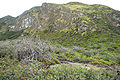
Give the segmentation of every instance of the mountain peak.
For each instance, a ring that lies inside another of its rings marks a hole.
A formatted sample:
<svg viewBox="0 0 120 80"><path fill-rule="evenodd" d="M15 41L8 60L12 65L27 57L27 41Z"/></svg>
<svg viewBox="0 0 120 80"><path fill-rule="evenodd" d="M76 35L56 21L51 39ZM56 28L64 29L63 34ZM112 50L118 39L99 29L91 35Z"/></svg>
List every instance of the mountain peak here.
<svg viewBox="0 0 120 80"><path fill-rule="evenodd" d="M76 30L80 33L87 31L101 30L101 31L105 28L109 28L107 26L112 25L110 26L117 29L114 31L117 31L119 33L118 27L113 27L120 25L119 20L120 22L119 17L117 11L113 10L108 7L101 5L87 5L82 3L76 2L70 2L66 4L61 4L47 3L43 3L42 6L38 6L34 7L29 10L26 11L14 20L15 21L9 22L13 24L11 25L10 23L9 28L10 26L12 27L13 25L15 30L25 29L29 27L36 28L36 29L41 28L39 29L44 28L48 29L48 31L59 31L64 29L68 29L77 28ZM9 18L12 16L7 15L9 16L5 16Z"/></svg>

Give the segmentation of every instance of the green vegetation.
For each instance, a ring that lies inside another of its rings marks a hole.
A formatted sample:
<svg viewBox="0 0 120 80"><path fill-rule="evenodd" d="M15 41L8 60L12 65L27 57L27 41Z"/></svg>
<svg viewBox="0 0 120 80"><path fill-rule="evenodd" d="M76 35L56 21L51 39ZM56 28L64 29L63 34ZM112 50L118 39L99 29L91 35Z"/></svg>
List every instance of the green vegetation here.
<svg viewBox="0 0 120 80"><path fill-rule="evenodd" d="M118 56L120 55L119 53L120 51L120 43L119 36L116 35L112 37L111 35L113 34L109 34L105 32L93 32L92 34L86 33L88 32L84 32L81 34L77 33L73 33L75 32L71 30L64 31L64 30L60 32L46 33L43 32L45 31L41 31L35 32L37 33L33 36L35 39L35 35L40 35L38 36L42 38L41 39L47 40L52 42L54 45L58 45L59 44L63 46L68 47L71 49L71 48L75 48L72 46L75 46L79 48L75 50L81 57L81 55L85 56L83 58L78 56L79 55L74 54L72 55L69 53L67 54L70 54L66 56L64 53L62 57L73 60L75 59L73 57L76 56L78 57L78 61L84 61L84 59L87 63L87 61L91 63L103 64L108 65L116 65L114 64L120 65L119 62L119 58L117 56ZM56 55L59 56L63 54L61 54ZM116 53L118 55L116 56ZM72 56L72 58L70 58L71 56Z"/></svg>
<svg viewBox="0 0 120 80"><path fill-rule="evenodd" d="M29 65L24 65L18 62L18 60L14 58L12 59L11 59L7 57L3 57L5 58L0 58L0 69L2 69L0 76L0 79L3 80L15 80L20 79L24 80L28 79L33 80L37 79L39 80L48 79L46 80L50 79L49 80L55 79L62 80L60 79L65 80L71 79L74 80L80 80L78 79L87 80L98 80L102 79L107 80L112 80L119 79L119 77L116 72L112 71L108 71L104 69L90 69L88 70L77 65L67 64L63 64L54 66L47 69L42 69L38 67L40 66L36 66L40 63L36 61L35 60L35 64Z"/></svg>
<svg viewBox="0 0 120 80"><path fill-rule="evenodd" d="M87 5L83 5L81 4L82 5L77 4L65 4L64 6L69 8L73 10L77 10L78 8L81 9L85 8L89 8L92 7Z"/></svg>
<svg viewBox="0 0 120 80"><path fill-rule="evenodd" d="M19 31L6 31L5 33L1 33L0 36L0 40L13 39L15 39L19 37L20 35L21 37L21 35L23 31L23 30Z"/></svg>
<svg viewBox="0 0 120 80"><path fill-rule="evenodd" d="M116 11L106 6L100 5L88 5L80 3L70 3L62 5L59 4L57 5L49 3L45 3L40 7L35 7L27 11L20 16L15 18L9 16L0 19L0 71L0 80L120 80L119 74L120 66L120 28L119 11ZM14 28L10 28L10 26L17 26ZM28 26L27 28L23 26Z"/></svg>

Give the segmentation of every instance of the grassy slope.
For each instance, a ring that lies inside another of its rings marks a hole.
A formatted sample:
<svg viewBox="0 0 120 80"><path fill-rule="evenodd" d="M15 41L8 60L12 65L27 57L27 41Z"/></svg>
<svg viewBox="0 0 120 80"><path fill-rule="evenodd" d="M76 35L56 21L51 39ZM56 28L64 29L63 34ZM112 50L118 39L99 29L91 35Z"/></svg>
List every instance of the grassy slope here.
<svg viewBox="0 0 120 80"><path fill-rule="evenodd" d="M40 57L40 63L47 63L47 65L56 64L56 60L59 64L59 60L61 57L67 60L71 60L77 62L83 62L92 64L107 65L111 66L112 65L120 65L120 38L119 34L115 31L112 31L113 27L112 28L105 23L110 22L106 20L108 19L100 19L92 20L87 16L83 16L79 18L81 18L83 19L83 23L85 22L89 23L85 26L91 25L95 25L96 26L94 27L103 26L103 29L100 27L101 31L99 30L92 30L93 32L88 31L80 33L75 31L75 29L61 30L57 32L47 32L47 30L42 30L30 29L26 29L23 34L33 39L35 38L36 40L40 38L44 40L47 40L53 43L51 44L56 46L61 45L65 47L69 50L73 50L73 52L69 52L65 51L66 52L60 52L58 51L53 54L48 54L48 55L53 57L53 60L49 60L47 57L44 59L42 61ZM17 59L10 59L0 58L1 59L0 68L4 70L0 72L3 74L1 76L0 74L0 79L6 79L8 78L12 80L13 79L59 79L78 79L82 78L83 80L104 79L106 80L113 79L117 78L117 73L113 71L108 71L103 69L99 70L89 70L83 69L78 66L73 66L66 64L62 64L54 68L45 69L39 70L41 72L38 72L39 66L38 67L39 63L37 60L32 66L20 64L19 61L14 61ZM82 6L75 4L77 5L72 5L68 4L63 6L68 7L72 9L72 10L76 10L80 11L76 8L92 8L91 6L81 5ZM3 34L7 36L2 36L7 38L4 39L8 39L12 37L14 35L8 34L12 32L10 32ZM94 12L100 14L100 12L95 10L89 10L85 11L81 11L83 12L92 13ZM8 48L6 49L2 49L1 48L0 53L4 53L8 51L9 54L11 52ZM99 24L95 24L95 20L99 22ZM12 46L14 46L18 44L14 43L15 45L12 44ZM18 43L22 42L22 40L21 39ZM2 41L0 44L2 45L3 43ZM16 37L17 33L16 35L15 33L15 39ZM18 31L18 34L20 37L19 33ZM9 77L12 76L13 74L13 77ZM4 42L5 44L7 43L5 42ZM3 62L7 61L6 62L6 63ZM32 70L32 71L29 70L33 69ZM13 65L12 63L13 61ZM17 64L17 68L16 66ZM12 71L12 75L11 73Z"/></svg>

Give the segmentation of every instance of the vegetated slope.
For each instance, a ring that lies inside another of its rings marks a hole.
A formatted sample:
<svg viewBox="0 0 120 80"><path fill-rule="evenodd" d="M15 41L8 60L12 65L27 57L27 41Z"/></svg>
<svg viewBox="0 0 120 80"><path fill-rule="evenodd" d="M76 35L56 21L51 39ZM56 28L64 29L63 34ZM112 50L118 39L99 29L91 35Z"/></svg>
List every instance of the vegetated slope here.
<svg viewBox="0 0 120 80"><path fill-rule="evenodd" d="M29 27L31 27L41 29L45 28L49 31L53 32L58 31L64 29L68 30L72 28L76 28L76 30L80 33L84 32L85 31L89 31L89 32L93 31L93 32L97 30L98 31L100 31L106 29L109 31L109 29L114 29L114 31L119 33L119 31L118 29L120 25L119 26L120 16L119 17L120 12L118 11L116 11L106 6L100 5L89 5L78 3L59 4L46 3L43 3L43 5L39 7L34 7L29 10L25 11L24 13L17 17L16 17L14 22L12 23L14 24L9 24L9 27L15 30L19 30L24 28L25 29Z"/></svg>
<svg viewBox="0 0 120 80"><path fill-rule="evenodd" d="M89 59L94 58L93 63L102 64L115 65L116 63L119 64L120 48L120 33L119 35L120 30L119 21L120 23L120 18L119 16L120 12L118 11L116 11L106 6L100 5L87 5L79 3L70 3L62 5L48 4L43 4L42 8L43 7L45 7L45 11L48 11L43 15L48 14L45 16L50 16L48 17L49 19L48 20L42 19L45 21L41 21L47 26L43 25L40 26L46 26L39 29L33 28L29 28L24 31L24 33L28 34L29 37L35 38L39 38L51 41L54 44L60 44L64 46L73 48L73 46L75 47L76 51L85 55L85 60L82 60L82 59L78 57L76 61L90 62L93 61ZM42 16L42 14L39 14L39 16Z"/></svg>
<svg viewBox="0 0 120 80"><path fill-rule="evenodd" d="M9 25L12 25L12 23L15 18L11 16L7 15L9 16L6 16L2 18L0 18L0 32L2 32L6 31Z"/></svg>
<svg viewBox="0 0 120 80"><path fill-rule="evenodd" d="M120 63L119 59L120 51L120 15L119 17L120 12L103 5L88 5L80 3L74 2L70 2L72 3L64 4L59 4L45 3L41 6L31 8L31 9L26 11L22 14L19 16L15 18L9 18L8 20L7 25L6 32L2 32L0 36L0 40L13 39L17 38L21 35L22 37L26 36L32 38L39 39L39 38L53 42L53 44L61 44L62 46L71 47L77 47L76 51L86 56L86 58L94 59L92 60L82 60L86 62L90 62L92 61L95 63L104 63L110 65L114 64L118 64ZM4 21L5 19L6 17L5 17L0 20ZM78 61L81 61L80 57L79 59L78 57ZM9 19L13 19L11 20L9 20ZM12 24L9 23L13 22L12 23Z"/></svg>
<svg viewBox="0 0 120 80"><path fill-rule="evenodd" d="M29 10L25 11L24 13L19 16L15 18L5 20L7 24L2 25L3 30L2 28L0 31L1 31L0 38L0 56L3 57L6 55L11 55L12 59L14 57L18 59L20 63L27 64L34 64L36 59L38 62L37 66L39 64L41 68L45 67L49 68L50 65L58 64L60 63L64 63L65 61L72 62L79 62L93 64L108 68L109 69L114 69L114 70L119 72L120 66L120 12L103 5L88 5L80 3L74 2L70 2L72 3L64 4L59 4L45 3L41 6L34 7ZM4 18L0 19L2 24L3 22L4 24ZM98 74L102 76L100 79L104 79L103 78L102 74ZM115 78L116 77L111 75L114 80ZM110 77L106 77L107 80ZM117 73L116 76L118 76ZM58 70L59 72L59 67ZM86 79L88 78L87 76Z"/></svg>
<svg viewBox="0 0 120 80"><path fill-rule="evenodd" d="M19 30L23 29L34 28L33 30L28 31L28 35L30 32L35 34L32 35L37 36L39 36L39 33L38 35L34 33L40 32L38 31L41 30L45 32L60 32L62 31L67 32L67 31L69 32L82 34L83 32L83 35L86 34L90 35L91 33L96 32L104 32L108 34L115 35L120 34L119 32L120 28L120 15L119 17L120 12L112 9L106 6L100 5L88 5L80 3L74 2L66 4L59 4L45 3L41 6L31 8L31 9L24 12L24 13L17 17L13 19L8 21L7 26L6 24L8 30Z"/></svg>
<svg viewBox="0 0 120 80"><path fill-rule="evenodd" d="M101 66L103 67L92 66L89 64L75 64L74 62L87 60L91 58L86 57L84 54L76 52L75 47L73 49L71 48L67 48L60 45L53 45L51 42L43 40L36 40L36 41L29 38L22 38L22 41L21 39L9 41L4 42L4 41L0 43L1 44L0 49L0 69L1 67L0 75L0 79L2 80L7 79L11 80L16 79L40 79L38 80L47 79L59 79L57 80L64 79L87 79L91 80L96 79L117 79L119 80L119 66L113 66L117 68L114 68L110 67L110 68L106 66L107 67ZM73 63L74 64L69 64L69 62ZM54 65L56 66L50 66L53 65ZM87 68L91 67L90 68L90 69ZM67 64L62 64L65 63ZM57 65L54 64L59 64Z"/></svg>
<svg viewBox="0 0 120 80"><path fill-rule="evenodd" d="M10 31L9 29L9 25L13 25L15 22L15 18L11 16L7 15L9 16L6 16L0 19L0 40L13 39L14 39L20 36L23 30L19 31Z"/></svg>

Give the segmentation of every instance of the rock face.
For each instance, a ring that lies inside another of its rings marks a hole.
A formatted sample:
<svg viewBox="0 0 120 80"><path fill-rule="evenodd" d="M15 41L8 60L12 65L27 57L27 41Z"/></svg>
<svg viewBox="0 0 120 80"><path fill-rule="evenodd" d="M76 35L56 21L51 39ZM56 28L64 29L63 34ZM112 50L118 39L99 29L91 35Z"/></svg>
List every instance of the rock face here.
<svg viewBox="0 0 120 80"><path fill-rule="evenodd" d="M65 29L74 29L78 32L80 33L88 31L97 31L95 30L101 31L105 29L110 29L115 31L120 34L120 12L118 11L116 11L106 6L100 5L88 5L76 2L69 2L71 3L64 4L60 4L44 3L40 6L34 7L29 10L24 12L24 13L19 16L15 18L9 18L7 22L7 25L5 24L7 27L13 30L18 30L25 29L30 27L38 29L46 29L51 32L59 31ZM5 18L4 20L0 21L0 24L3 24L6 20ZM10 20L12 19L12 21Z"/></svg>

